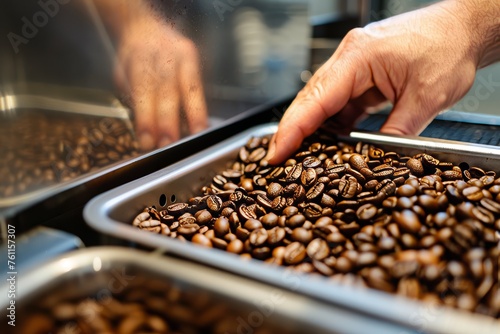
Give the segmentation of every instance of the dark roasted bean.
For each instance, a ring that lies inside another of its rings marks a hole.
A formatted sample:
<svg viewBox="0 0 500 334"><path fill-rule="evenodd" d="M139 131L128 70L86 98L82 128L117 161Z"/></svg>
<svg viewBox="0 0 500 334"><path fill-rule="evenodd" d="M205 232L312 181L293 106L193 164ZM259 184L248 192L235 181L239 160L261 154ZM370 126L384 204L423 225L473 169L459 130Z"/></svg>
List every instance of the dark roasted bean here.
<svg viewBox="0 0 500 334"><path fill-rule="evenodd" d="M284 255L284 261L288 264L297 264L299 263L305 258L306 254L306 250L303 244L302 244L298 242L293 242L285 248Z"/></svg>

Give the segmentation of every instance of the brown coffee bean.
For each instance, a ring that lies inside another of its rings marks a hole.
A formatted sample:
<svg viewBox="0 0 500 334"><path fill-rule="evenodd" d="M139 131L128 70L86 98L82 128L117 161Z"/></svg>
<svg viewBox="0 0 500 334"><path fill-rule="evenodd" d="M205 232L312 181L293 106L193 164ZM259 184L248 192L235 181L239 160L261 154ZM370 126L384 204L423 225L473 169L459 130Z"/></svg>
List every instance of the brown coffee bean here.
<svg viewBox="0 0 500 334"><path fill-rule="evenodd" d="M195 213L196 220L199 226L200 225L205 225L211 222L213 216L212 215L208 210L200 210Z"/></svg>
<svg viewBox="0 0 500 334"><path fill-rule="evenodd" d="M244 228L250 231L256 230L257 229L262 228L262 224L259 220L251 218L251 219L246 220L245 225L244 223Z"/></svg>
<svg viewBox="0 0 500 334"><path fill-rule="evenodd" d="M372 204L365 204L360 207L357 210L356 214L359 219L363 221L369 221L374 218L376 217L378 211L377 207Z"/></svg>
<svg viewBox="0 0 500 334"><path fill-rule="evenodd" d="M481 188L475 186L471 186L462 190L462 195L469 200L475 202L480 201L484 196L482 192Z"/></svg>
<svg viewBox="0 0 500 334"><path fill-rule="evenodd" d="M375 252L371 252L367 251L368 252L361 252L358 257L356 262L356 266L359 267L374 266L377 262L377 255Z"/></svg>
<svg viewBox="0 0 500 334"><path fill-rule="evenodd" d="M215 235L218 237L222 237L226 235L226 234L230 232L230 225L228 219L225 217L220 217L215 220L214 227Z"/></svg>
<svg viewBox="0 0 500 334"><path fill-rule="evenodd" d="M297 214L292 216L286 220L286 226L291 228L293 229L301 226L305 223L306 219L307 218L303 215L301 214Z"/></svg>
<svg viewBox="0 0 500 334"><path fill-rule="evenodd" d="M187 224L180 226L177 230L178 233L184 236L191 236L198 232L198 231L200 228L201 227L197 224L191 223L193 224Z"/></svg>
<svg viewBox="0 0 500 334"><path fill-rule="evenodd" d="M299 242L294 242L292 243L286 247L284 257L284 261L288 264L297 264L299 263L305 258L306 254L306 250L304 246L304 245Z"/></svg>
<svg viewBox="0 0 500 334"><path fill-rule="evenodd" d="M208 239L205 235L198 233L194 235L193 236L191 240L191 241L196 244L207 247L212 247L212 243L209 238Z"/></svg>
<svg viewBox="0 0 500 334"><path fill-rule="evenodd" d="M335 266L335 270L342 273L347 273L351 271L353 266L351 262L348 258L344 257L338 257Z"/></svg>
<svg viewBox="0 0 500 334"><path fill-rule="evenodd" d="M302 243L306 245L312 240L313 236L312 230L308 230L302 227L299 227L294 229L291 236L294 241L297 241Z"/></svg>
<svg viewBox="0 0 500 334"><path fill-rule="evenodd" d="M390 270L390 274L395 278L399 278L406 277L410 276L416 273L419 268L419 264L418 261L414 260L412 261L397 261L395 262Z"/></svg>
<svg viewBox="0 0 500 334"><path fill-rule="evenodd" d="M211 241L214 248L217 248L222 250L226 250L228 245L228 244L225 240L218 238L212 238Z"/></svg>
<svg viewBox="0 0 500 334"><path fill-rule="evenodd" d="M418 217L413 211L409 210L404 210L400 212L396 211L393 213L393 217L396 222L401 229L408 232L412 233L416 233L420 230L422 226Z"/></svg>
<svg viewBox="0 0 500 334"><path fill-rule="evenodd" d="M328 256L330 252L330 248L329 248L327 243L322 239L317 238L317 239L312 240L307 247L307 253L308 255L311 259L320 261L324 259Z"/></svg>
<svg viewBox="0 0 500 334"><path fill-rule="evenodd" d="M257 247L261 246L266 243L266 242L268 238L268 231L263 228L259 228L254 230L250 233L249 240L251 245L255 247Z"/></svg>
<svg viewBox="0 0 500 334"><path fill-rule="evenodd" d="M403 296L416 299L420 298L420 297L422 293L422 289L420 284L418 280L414 278L402 278L398 283L397 289L397 293Z"/></svg>
<svg viewBox="0 0 500 334"><path fill-rule="evenodd" d="M271 249L268 247L259 247L252 250L252 256L257 259L262 260L264 260L270 257L271 253Z"/></svg>
<svg viewBox="0 0 500 334"><path fill-rule="evenodd" d="M280 227L275 227L268 231L268 235L267 242L271 245L277 245L282 242L285 238L286 234L285 229L284 229Z"/></svg>

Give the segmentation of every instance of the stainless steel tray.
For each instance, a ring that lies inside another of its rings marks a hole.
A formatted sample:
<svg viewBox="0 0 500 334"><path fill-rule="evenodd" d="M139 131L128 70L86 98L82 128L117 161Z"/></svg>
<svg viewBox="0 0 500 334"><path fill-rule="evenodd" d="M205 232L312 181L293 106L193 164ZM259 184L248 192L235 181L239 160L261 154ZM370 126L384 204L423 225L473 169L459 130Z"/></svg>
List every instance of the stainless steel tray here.
<svg viewBox="0 0 500 334"><path fill-rule="evenodd" d="M276 124L268 124L253 128L166 168L147 176L124 185L98 196L88 203L84 210L84 218L89 225L101 232L220 268L248 277L302 293L308 296L325 300L335 305L404 326L409 332L448 333L470 333L481 327L482 332L498 333L500 322L492 318L410 300L370 289L358 289L333 283L321 277L297 274L283 268L270 267L257 260L243 261L237 256L215 249L208 249L134 228L131 223L134 217L147 206L154 205L160 207L159 197L164 194L168 200L173 197L181 201L186 201L215 175L225 167L227 163L235 158L239 148L243 146L251 136L262 136L276 132ZM500 149L493 147L432 139L377 135L361 133L353 133L351 137L344 140L372 142L387 150L391 150L406 154L428 152L440 159L458 163L464 160L487 169L500 170Z"/></svg>
<svg viewBox="0 0 500 334"><path fill-rule="evenodd" d="M101 174L107 169L118 169L125 160L138 155L137 148L132 146L135 142L132 124L129 118L129 111L112 96L101 91L59 87L45 88L42 92L30 86L31 94L0 95L0 120L4 126L0 128L3 134L0 139L0 152L3 160L0 164L0 213L10 217L15 210L19 211L22 207L50 197L72 187L83 184ZM111 151L110 147L117 144L109 144L103 140L116 133L116 129L133 140L131 144L123 148L123 153L113 152L115 156L110 159L105 155ZM83 161L69 161L80 155L85 157L86 169L82 168ZM105 156L102 162L93 161L97 152ZM85 137L89 141L87 145L79 145L78 140ZM84 130L90 132L84 136ZM46 150L51 153L42 154Z"/></svg>
<svg viewBox="0 0 500 334"><path fill-rule="evenodd" d="M401 328L375 320L365 319L359 315L319 301L311 300L301 295L213 269L192 263L132 249L117 247L94 247L66 254L19 276L15 298L16 312L16 327L8 326L5 315L0 326L0 332L28 334L22 330L27 321L27 315L36 307L50 308L62 302L78 300L95 301L98 305L105 306L110 297L118 297L127 288L139 289L144 292L151 288L167 293L166 288L174 288L175 292L193 297L198 296L212 307L209 313L217 307L222 307L227 311L218 317L229 321L236 326L232 332L237 333L259 332L265 327L284 333L364 333L373 332L373 328L379 329L381 333L401 333ZM4 314L10 302L7 292L0 295L0 304ZM205 314L199 309L187 311L195 317L201 317ZM177 305L175 301L183 298L172 298L168 306L174 309ZM83 314L84 320L93 321L88 312ZM7 291L7 286L3 282L2 291Z"/></svg>

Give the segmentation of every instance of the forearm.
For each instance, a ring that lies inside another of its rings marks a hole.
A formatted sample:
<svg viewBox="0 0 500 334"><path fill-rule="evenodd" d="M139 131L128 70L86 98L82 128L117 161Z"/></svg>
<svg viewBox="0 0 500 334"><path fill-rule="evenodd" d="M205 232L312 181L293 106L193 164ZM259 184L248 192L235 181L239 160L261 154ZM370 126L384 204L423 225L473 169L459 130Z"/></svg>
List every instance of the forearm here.
<svg viewBox="0 0 500 334"><path fill-rule="evenodd" d="M455 2L457 10L457 14L470 31L471 40L472 46L475 50L477 57L477 67L481 68L500 60L500 1L496 0L449 0Z"/></svg>

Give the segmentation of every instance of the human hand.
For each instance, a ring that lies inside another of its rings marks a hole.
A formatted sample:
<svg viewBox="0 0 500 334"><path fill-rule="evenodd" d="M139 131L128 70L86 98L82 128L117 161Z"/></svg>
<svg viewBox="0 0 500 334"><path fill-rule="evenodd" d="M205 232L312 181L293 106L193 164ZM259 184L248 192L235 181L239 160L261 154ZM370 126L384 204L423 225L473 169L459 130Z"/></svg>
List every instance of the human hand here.
<svg viewBox="0 0 500 334"><path fill-rule="evenodd" d="M286 112L272 141L267 159L272 164L281 162L298 148L305 137L311 134L328 118L338 113L336 118L348 123L364 112L374 111L389 101L393 103L393 109L380 132L400 135L420 133L437 114L462 98L472 85L477 68L492 61L481 58L487 53L481 42L492 28L486 25L479 27L473 24L489 19L478 14L472 2L480 2L490 10L494 7L492 22L497 25L500 6L483 0L465 1L456 0L443 2L415 11L352 30L343 40L334 54L316 73L299 93Z"/></svg>
<svg viewBox="0 0 500 334"><path fill-rule="evenodd" d="M181 137L181 125L187 124L188 132L193 134L206 128L208 120L199 59L197 49L193 42L178 32L158 15L151 10L147 10L139 13L133 13L134 17L121 27L118 42L117 59L115 73L115 81L127 103L134 112L136 133L141 149L147 151L170 144ZM183 111L186 119L181 118Z"/></svg>

